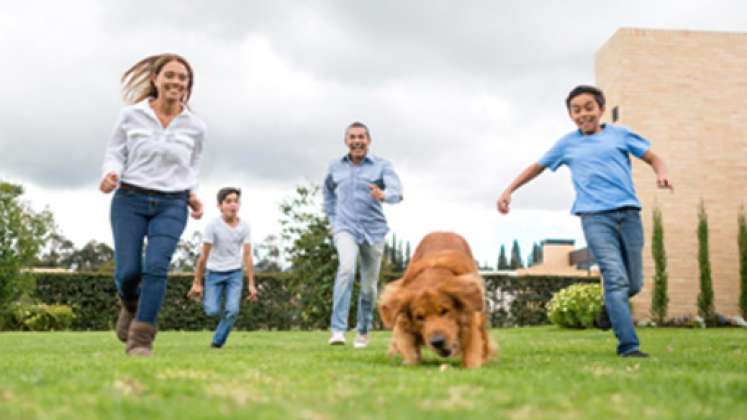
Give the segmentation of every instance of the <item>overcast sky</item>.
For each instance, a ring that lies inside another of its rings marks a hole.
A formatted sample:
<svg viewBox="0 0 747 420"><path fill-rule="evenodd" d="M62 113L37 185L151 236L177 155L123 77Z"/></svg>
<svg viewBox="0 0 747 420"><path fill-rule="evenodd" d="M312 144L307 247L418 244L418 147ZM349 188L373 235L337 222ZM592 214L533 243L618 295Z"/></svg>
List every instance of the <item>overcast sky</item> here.
<svg viewBox="0 0 747 420"><path fill-rule="evenodd" d="M0 179L25 185L26 197L37 210L49 206L61 230L79 246L91 239L112 243L108 219L110 198L97 191L103 154L121 103L119 79L127 68L145 56L172 51L187 57L196 71L191 107L209 125L198 192L207 206L206 219L189 222L185 236L203 228L205 220L217 215L213 197L219 186L238 185L244 190L243 216L251 222L255 244L278 229L278 203L299 184L322 181L328 161L344 155L343 130L355 119L369 124L373 140L370 152L390 160L403 181L405 201L385 208L393 233L416 244L430 230L454 230L468 238L478 259L494 266L500 245L519 239L525 257L532 242L548 238L570 238L584 245L578 220L568 213L574 196L567 169L547 173L515 194L512 214L501 217L495 210L495 199L519 171L542 155L560 136L573 129L562 102L570 89L580 83L594 83L594 53L621 27L735 31L747 31L747 3L738 1L377 1L109 1L33 1L4 3L0 15Z"/></svg>

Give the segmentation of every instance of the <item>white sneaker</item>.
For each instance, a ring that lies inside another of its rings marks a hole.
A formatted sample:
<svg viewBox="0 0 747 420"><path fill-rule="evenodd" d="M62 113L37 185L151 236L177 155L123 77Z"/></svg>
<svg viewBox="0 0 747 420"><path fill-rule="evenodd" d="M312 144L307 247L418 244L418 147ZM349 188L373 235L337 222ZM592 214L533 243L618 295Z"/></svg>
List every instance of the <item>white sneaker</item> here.
<svg viewBox="0 0 747 420"><path fill-rule="evenodd" d="M343 332L335 331L333 331L331 336L328 342L328 344L333 345L344 345L345 343L345 337Z"/></svg>
<svg viewBox="0 0 747 420"><path fill-rule="evenodd" d="M366 348L369 344L367 335L357 335L354 341L353 346L354 348L359 349Z"/></svg>

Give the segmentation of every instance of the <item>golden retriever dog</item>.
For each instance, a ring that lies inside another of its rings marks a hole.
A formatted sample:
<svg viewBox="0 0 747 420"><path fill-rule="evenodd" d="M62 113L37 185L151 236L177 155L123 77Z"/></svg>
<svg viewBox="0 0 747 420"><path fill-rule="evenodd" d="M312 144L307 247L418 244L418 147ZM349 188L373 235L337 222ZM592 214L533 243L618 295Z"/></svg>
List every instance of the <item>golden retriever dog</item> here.
<svg viewBox="0 0 747 420"><path fill-rule="evenodd" d="M382 293L378 307L380 315L385 327L393 330L393 336L389 351L391 355L399 354L405 364L414 364L420 361L422 345L426 345L442 357L461 356L463 368L478 368L495 355L495 347L489 335L485 312L485 296L483 279L479 275L470 249L465 239L455 233L445 232L435 232L427 235L419 244L402 278L388 284Z"/></svg>

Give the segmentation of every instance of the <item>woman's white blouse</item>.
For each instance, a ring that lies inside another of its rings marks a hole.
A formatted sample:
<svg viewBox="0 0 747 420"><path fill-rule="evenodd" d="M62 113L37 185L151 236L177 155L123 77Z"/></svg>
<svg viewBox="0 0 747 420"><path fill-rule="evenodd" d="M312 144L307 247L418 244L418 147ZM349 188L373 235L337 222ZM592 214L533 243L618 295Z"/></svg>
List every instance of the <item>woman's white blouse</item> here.
<svg viewBox="0 0 747 420"><path fill-rule="evenodd" d="M138 103L123 108L116 123L114 133L108 145L103 165L103 176L114 171L119 177L120 181L145 188L168 192L194 190L197 185L198 168L202 152L206 128L205 123L186 108L164 128L149 104L149 98Z"/></svg>

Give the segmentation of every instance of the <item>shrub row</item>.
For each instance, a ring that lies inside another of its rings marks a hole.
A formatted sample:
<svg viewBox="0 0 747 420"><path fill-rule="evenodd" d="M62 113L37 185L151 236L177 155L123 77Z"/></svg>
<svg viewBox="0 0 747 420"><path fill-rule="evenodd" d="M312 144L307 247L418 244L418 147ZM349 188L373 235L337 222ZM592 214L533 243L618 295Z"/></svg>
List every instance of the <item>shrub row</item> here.
<svg viewBox="0 0 747 420"><path fill-rule="evenodd" d="M327 293L311 293L308 281L302 288L288 273L258 273L255 277L260 298L255 302L242 302L241 310L235 328L245 330L327 329L331 307L331 285L320 281L319 288ZM37 286L35 297L46 304L55 305L70 305L74 310L75 314L70 327L75 330L112 330L117 315L115 286L111 275L95 273L41 273L35 275ZM548 320L545 306L555 292L575 283L598 283L598 277L568 277L485 275L488 309L492 325L498 327L546 324ZM213 329L217 321L205 316L200 303L188 300L185 296L191 285L192 275L178 274L170 276L165 299L159 318L159 330L194 330ZM355 299L351 302L350 327L354 326L357 303ZM394 279L397 275L384 275L385 282ZM315 311L304 310L311 307L320 309ZM377 319L375 327L381 327Z"/></svg>

